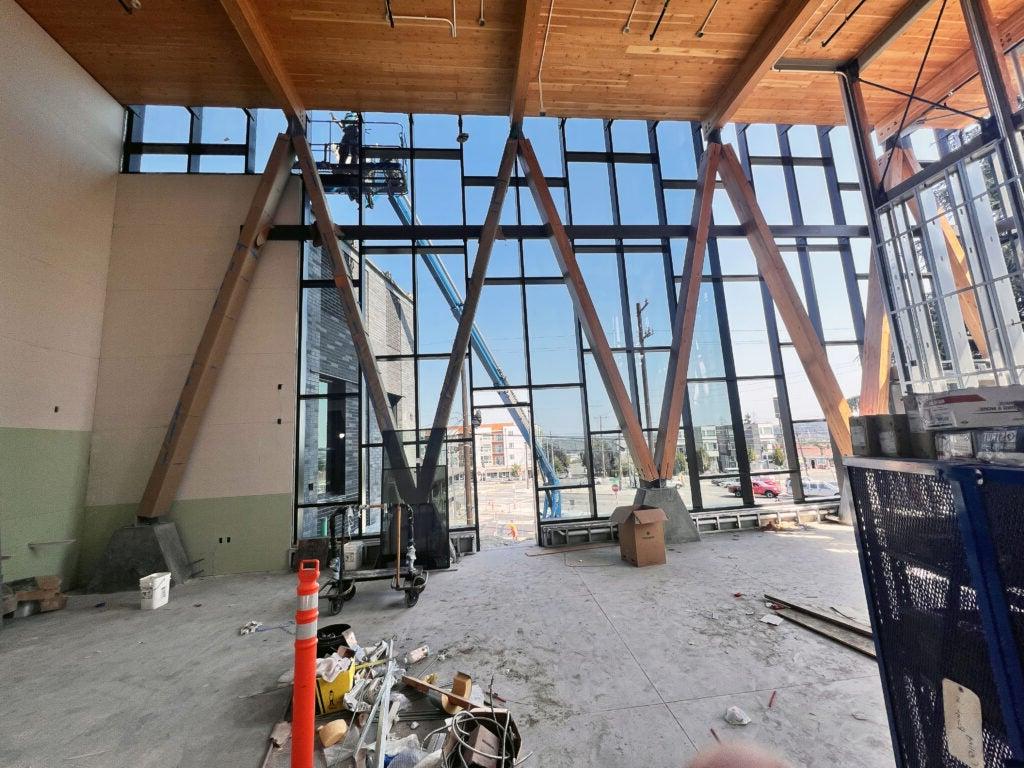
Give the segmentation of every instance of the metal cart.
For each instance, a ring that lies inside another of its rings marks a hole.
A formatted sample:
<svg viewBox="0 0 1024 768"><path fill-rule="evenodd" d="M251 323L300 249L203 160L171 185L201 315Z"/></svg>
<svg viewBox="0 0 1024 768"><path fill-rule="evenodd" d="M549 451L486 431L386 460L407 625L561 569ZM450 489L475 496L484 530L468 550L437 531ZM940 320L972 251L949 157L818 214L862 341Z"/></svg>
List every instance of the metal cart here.
<svg viewBox="0 0 1024 768"><path fill-rule="evenodd" d="M413 607L426 586L428 572L416 565L416 553L413 516L410 509L404 504L347 506L334 511L329 518L329 543L328 568L331 578L321 586L319 597L329 601L329 615L338 615L346 602L355 596L357 582L391 580L391 589L405 592L406 607ZM381 508L380 545L375 567L346 571L344 565L345 532L348 528L348 517L350 513L360 514L368 508ZM387 557L392 533L394 537L394 564L381 567ZM342 520L340 535L337 526L339 516ZM403 568L403 544L405 551L405 564Z"/></svg>

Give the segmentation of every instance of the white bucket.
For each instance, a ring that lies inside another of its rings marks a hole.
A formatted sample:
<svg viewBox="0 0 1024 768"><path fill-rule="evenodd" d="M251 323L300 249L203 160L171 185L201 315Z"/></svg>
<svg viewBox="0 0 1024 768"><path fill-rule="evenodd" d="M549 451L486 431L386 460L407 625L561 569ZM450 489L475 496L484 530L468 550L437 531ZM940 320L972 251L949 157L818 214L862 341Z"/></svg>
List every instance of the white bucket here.
<svg viewBox="0 0 1024 768"><path fill-rule="evenodd" d="M148 610L159 608L168 602L171 574L170 572L159 572L145 576L139 580L141 603L141 609Z"/></svg>

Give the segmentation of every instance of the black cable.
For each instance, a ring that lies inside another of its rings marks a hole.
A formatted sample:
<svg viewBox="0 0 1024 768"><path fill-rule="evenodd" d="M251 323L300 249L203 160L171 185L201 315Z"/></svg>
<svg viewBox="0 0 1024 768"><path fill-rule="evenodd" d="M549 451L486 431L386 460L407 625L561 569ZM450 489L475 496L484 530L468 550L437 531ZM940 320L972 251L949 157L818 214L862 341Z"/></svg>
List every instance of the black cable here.
<svg viewBox="0 0 1024 768"><path fill-rule="evenodd" d="M897 131L893 135L898 139L904 127L913 100L927 61L948 0L943 0L916 76L905 106ZM881 175L880 180L883 185L893 158L893 152L889 151L885 166Z"/></svg>
<svg viewBox="0 0 1024 768"><path fill-rule="evenodd" d="M653 41L663 19L670 1L671 0L665 0L659 16L653 29L649 36L649 40Z"/></svg>
<svg viewBox="0 0 1024 768"><path fill-rule="evenodd" d="M386 10L386 15L389 22L391 28L395 27L394 19L391 6L391 0L385 0Z"/></svg>
<svg viewBox="0 0 1024 768"><path fill-rule="evenodd" d="M831 34L821 43L821 47L824 48L831 42L859 10L865 4L866 0L860 0L856 6L847 14L843 20Z"/></svg>
<svg viewBox="0 0 1024 768"><path fill-rule="evenodd" d="M915 100L929 105L935 108L945 110L954 114L970 118L974 120L979 121L984 118L973 113L968 112L951 107L948 104L937 102L912 94L875 82L860 77L860 82L866 85Z"/></svg>

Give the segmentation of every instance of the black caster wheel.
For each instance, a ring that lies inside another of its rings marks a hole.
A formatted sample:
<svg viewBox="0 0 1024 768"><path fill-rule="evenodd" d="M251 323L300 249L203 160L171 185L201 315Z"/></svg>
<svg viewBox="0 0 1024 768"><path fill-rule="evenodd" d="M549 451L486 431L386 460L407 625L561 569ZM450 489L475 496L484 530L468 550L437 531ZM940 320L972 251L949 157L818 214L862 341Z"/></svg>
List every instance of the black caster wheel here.
<svg viewBox="0 0 1024 768"><path fill-rule="evenodd" d="M410 608L416 605L418 601L419 597L419 591L412 589L407 589L405 593L405 601L406 607Z"/></svg>
<svg viewBox="0 0 1024 768"><path fill-rule="evenodd" d="M341 594L341 598L346 601L351 600L356 594L356 581L345 581L342 583Z"/></svg>
<svg viewBox="0 0 1024 768"><path fill-rule="evenodd" d="M339 597L334 597L329 599L329 609L328 614L334 616L340 614L342 610L345 600Z"/></svg>

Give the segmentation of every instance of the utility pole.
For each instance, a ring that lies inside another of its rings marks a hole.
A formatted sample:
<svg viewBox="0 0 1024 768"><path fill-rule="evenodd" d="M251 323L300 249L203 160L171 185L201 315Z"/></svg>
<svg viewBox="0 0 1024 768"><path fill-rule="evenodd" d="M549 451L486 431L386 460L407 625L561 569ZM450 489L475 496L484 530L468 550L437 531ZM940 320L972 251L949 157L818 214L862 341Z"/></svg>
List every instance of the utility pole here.
<svg viewBox="0 0 1024 768"><path fill-rule="evenodd" d="M466 524L472 526L474 522L474 516L472 492L472 482L470 474L472 461L472 444L473 434L466 377L466 369L464 365L460 378L461 382L461 393L463 413L463 444L462 448L463 454L464 480L465 500L466 508L465 512Z"/></svg>
<svg viewBox="0 0 1024 768"><path fill-rule="evenodd" d="M645 340L654 334L653 328L645 328L643 322L643 313L650 303L644 298L644 302L636 302L636 312L642 380L644 395L644 404L646 420L646 424L649 428L652 422L647 364L645 350ZM654 436L647 432L647 439L653 452L655 448Z"/></svg>
<svg viewBox="0 0 1024 768"><path fill-rule="evenodd" d="M604 435L600 435L598 438L601 448L600 452L601 456L601 470L602 476L607 476L607 467L605 455L605 439ZM599 432L603 432L603 422L605 417L602 414L595 417L598 420Z"/></svg>

